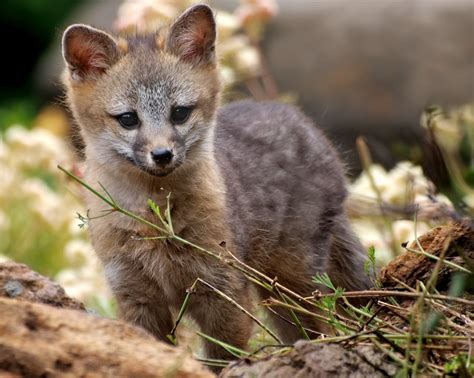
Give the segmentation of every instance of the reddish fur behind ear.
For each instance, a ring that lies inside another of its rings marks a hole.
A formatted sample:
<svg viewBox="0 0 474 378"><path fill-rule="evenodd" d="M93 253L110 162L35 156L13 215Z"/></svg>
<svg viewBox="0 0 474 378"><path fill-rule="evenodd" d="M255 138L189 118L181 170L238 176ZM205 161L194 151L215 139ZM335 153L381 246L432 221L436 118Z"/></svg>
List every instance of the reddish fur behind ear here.
<svg viewBox="0 0 474 378"><path fill-rule="evenodd" d="M118 48L116 43L113 38L106 33L85 25L73 25L64 32L63 39L63 56L72 74L81 78L88 76L95 76L103 73L118 59Z"/></svg>
<svg viewBox="0 0 474 378"><path fill-rule="evenodd" d="M168 50L185 61L192 62L198 62L215 63L215 58L214 47L216 36L216 27L214 17L211 9L207 5L199 4L192 7L179 17L171 27L168 38L167 45Z"/></svg>

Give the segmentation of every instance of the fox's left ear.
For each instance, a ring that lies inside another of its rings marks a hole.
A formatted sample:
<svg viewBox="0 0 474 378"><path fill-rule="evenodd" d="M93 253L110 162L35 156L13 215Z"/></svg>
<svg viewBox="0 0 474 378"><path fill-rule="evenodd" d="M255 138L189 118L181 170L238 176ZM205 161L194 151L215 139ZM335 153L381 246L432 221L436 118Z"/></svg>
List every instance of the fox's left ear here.
<svg viewBox="0 0 474 378"><path fill-rule="evenodd" d="M211 8L204 4L198 4L191 7L182 14L174 23L171 27L166 44L168 51L186 61L192 63L200 63L215 64L215 52L216 26L214 17Z"/></svg>
<svg viewBox="0 0 474 378"><path fill-rule="evenodd" d="M78 80L87 79L93 79L102 74L117 61L119 55L117 45L114 39L107 33L84 24L76 24L67 28L63 34L62 43L62 51L64 59L73 78Z"/></svg>

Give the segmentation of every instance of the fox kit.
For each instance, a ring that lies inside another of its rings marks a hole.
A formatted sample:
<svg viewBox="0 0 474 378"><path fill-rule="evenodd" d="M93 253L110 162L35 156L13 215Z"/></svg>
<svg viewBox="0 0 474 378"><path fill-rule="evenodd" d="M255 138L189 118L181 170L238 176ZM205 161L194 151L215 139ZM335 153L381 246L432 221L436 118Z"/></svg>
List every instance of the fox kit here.
<svg viewBox="0 0 474 378"><path fill-rule="evenodd" d="M221 90L215 52L216 27L212 11L207 5L195 5L182 14L170 27L160 29L153 35L114 36L85 25L72 25L63 34L63 54L67 67L64 78L68 102L85 141L86 181L97 188L99 181L121 206L155 223L159 223L146 204L149 197L165 210L170 192L169 206L175 234L208 250L219 252L221 242L241 260L302 295L310 295L315 288L311 278L318 272L327 272L335 284L349 290L366 289L369 283L364 273L362 248L350 228L344 210L346 191L342 165L335 152L321 132L295 107L274 103L237 102L223 107L219 106ZM165 340L173 326L173 314L181 305L188 289L198 277L230 296L247 309L251 308L251 286L238 271L199 251L168 239L153 240L145 236L157 236L152 230L123 215L113 213L90 221L90 232L94 247L104 266L109 283L118 301L120 316L143 327L160 339ZM232 304L211 291L199 286L186 311L207 335L244 349L252 331L252 320ZM282 319L290 316L282 310L280 316L270 314L281 337L285 342L292 342L299 338L298 329ZM92 194L86 194L86 200L92 219L107 207ZM207 342L204 347L210 358L229 358L226 350ZM302 318L303 323L311 329L322 329L312 318ZM268 298L268 292L260 291L261 298Z"/></svg>

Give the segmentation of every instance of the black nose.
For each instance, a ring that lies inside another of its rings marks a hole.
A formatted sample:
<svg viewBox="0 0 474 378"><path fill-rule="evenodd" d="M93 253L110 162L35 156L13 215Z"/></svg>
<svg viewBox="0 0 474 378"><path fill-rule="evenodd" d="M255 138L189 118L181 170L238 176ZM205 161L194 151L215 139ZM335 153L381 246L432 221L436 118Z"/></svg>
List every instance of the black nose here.
<svg viewBox="0 0 474 378"><path fill-rule="evenodd" d="M153 150L152 149L151 154L152 158L155 163L161 165L165 165L169 163L172 159L173 158L173 154L171 150L163 148L157 148Z"/></svg>

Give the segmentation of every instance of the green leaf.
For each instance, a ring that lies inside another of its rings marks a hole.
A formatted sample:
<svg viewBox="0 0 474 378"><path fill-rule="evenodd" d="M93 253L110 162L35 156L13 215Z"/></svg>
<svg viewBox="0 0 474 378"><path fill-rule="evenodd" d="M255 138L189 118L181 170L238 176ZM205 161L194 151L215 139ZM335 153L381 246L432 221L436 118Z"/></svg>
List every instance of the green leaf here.
<svg viewBox="0 0 474 378"><path fill-rule="evenodd" d="M214 338L208 335L198 331L196 331L197 334L209 342L213 343L220 346L229 352L229 353L238 358L244 357L249 355L249 353L241 349Z"/></svg>
<svg viewBox="0 0 474 378"><path fill-rule="evenodd" d="M313 282L319 285L321 285L331 289L334 291L336 291L336 287L335 287L327 273L323 273L317 272L313 278Z"/></svg>
<svg viewBox="0 0 474 378"><path fill-rule="evenodd" d="M177 340L175 336L170 334L169 334L165 336L167 337L167 339L174 345L176 346L177 344Z"/></svg>
<svg viewBox="0 0 474 378"><path fill-rule="evenodd" d="M148 199L148 201L147 202L149 206L156 215L161 218L161 211L159 207L152 199Z"/></svg>

